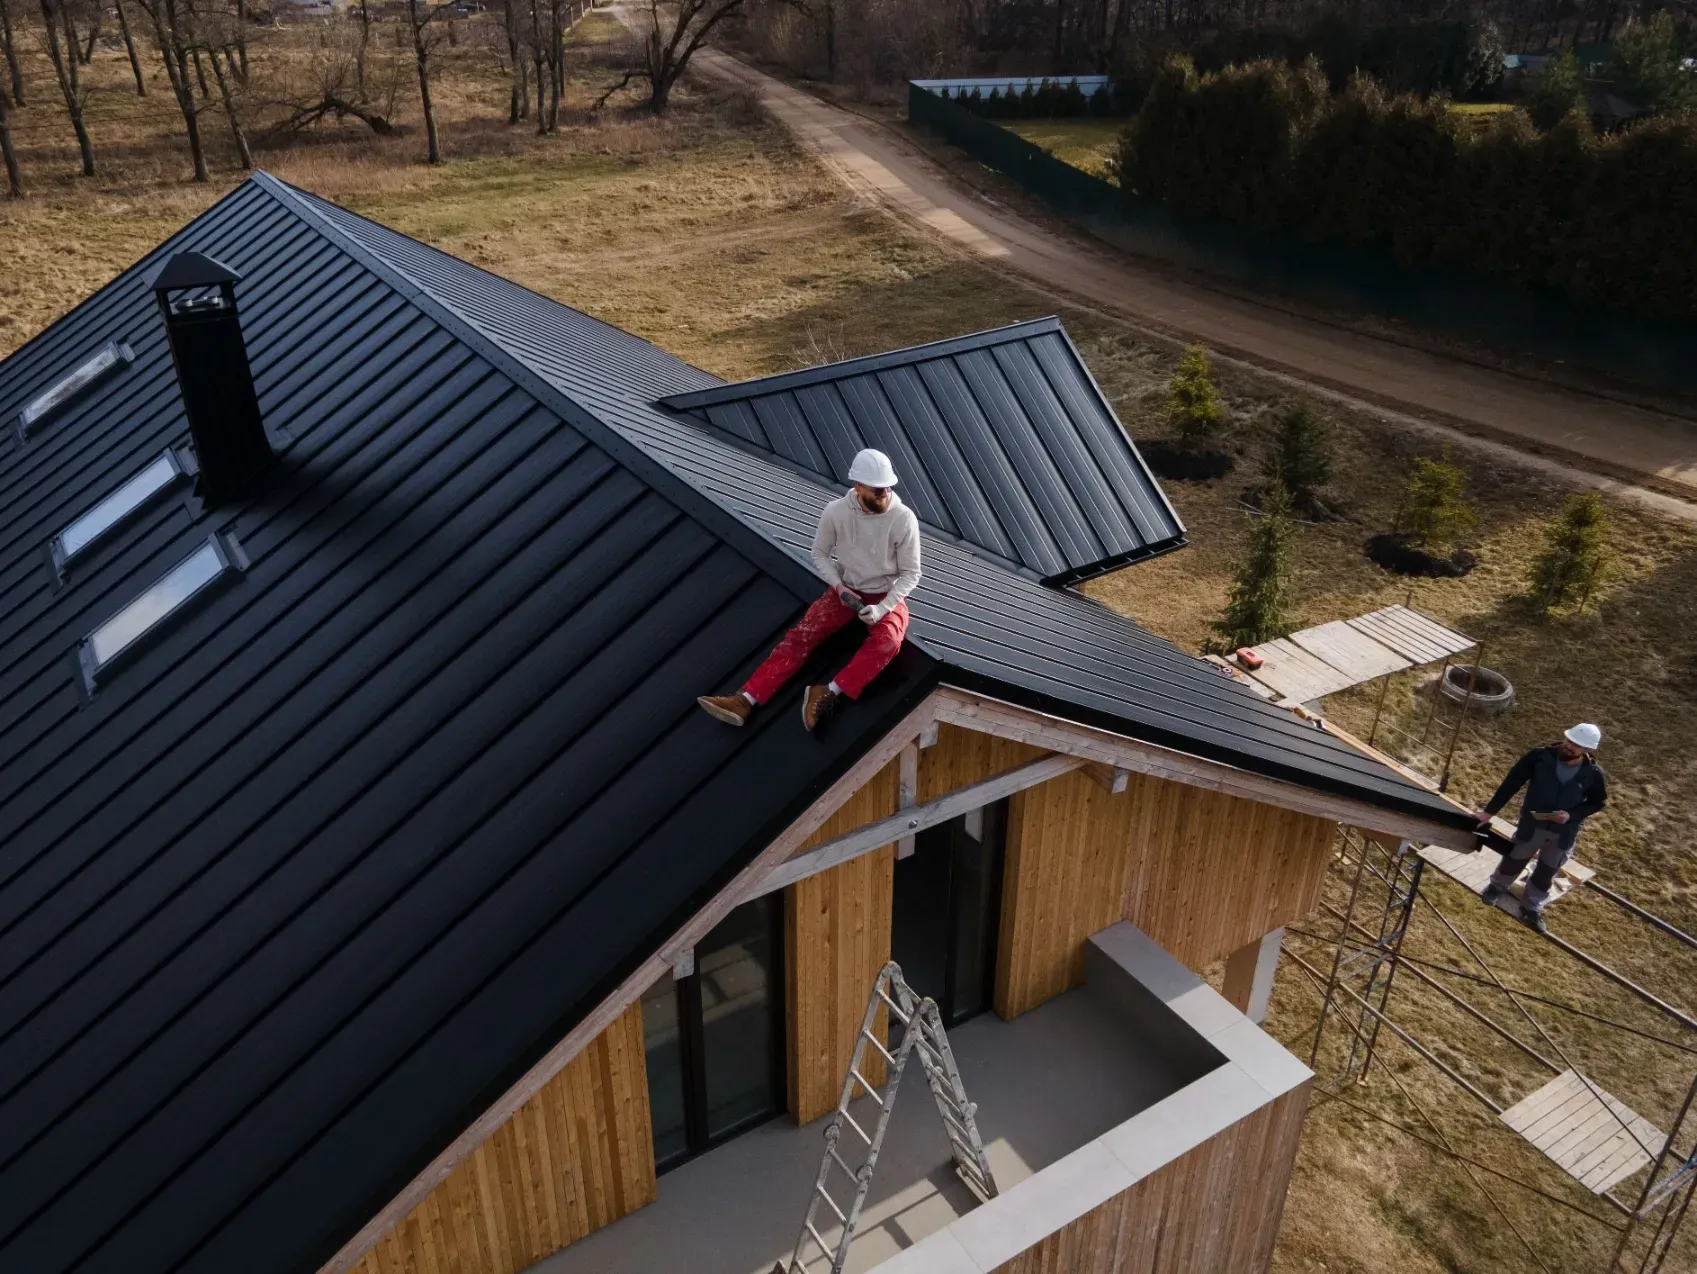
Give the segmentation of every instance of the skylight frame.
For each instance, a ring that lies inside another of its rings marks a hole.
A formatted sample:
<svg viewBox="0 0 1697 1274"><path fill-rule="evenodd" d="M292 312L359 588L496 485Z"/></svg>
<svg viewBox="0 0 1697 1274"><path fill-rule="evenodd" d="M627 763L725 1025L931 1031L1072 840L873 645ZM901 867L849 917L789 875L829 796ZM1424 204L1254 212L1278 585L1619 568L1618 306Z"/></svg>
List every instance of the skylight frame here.
<svg viewBox="0 0 1697 1274"><path fill-rule="evenodd" d="M26 442L41 430L50 418L116 372L133 364L135 351L127 344L111 340L47 389L28 402L19 411L16 423L20 439Z"/></svg>
<svg viewBox="0 0 1697 1274"><path fill-rule="evenodd" d="M91 695L108 675L148 645L221 584L245 568L246 562L234 540L215 533L86 635L78 645L77 654L87 692ZM102 651L103 634L110 648Z"/></svg>
<svg viewBox="0 0 1697 1274"><path fill-rule="evenodd" d="M187 470L174 448L168 448L97 503L60 530L51 541L50 550L53 563L61 577L71 563L130 522L188 478Z"/></svg>

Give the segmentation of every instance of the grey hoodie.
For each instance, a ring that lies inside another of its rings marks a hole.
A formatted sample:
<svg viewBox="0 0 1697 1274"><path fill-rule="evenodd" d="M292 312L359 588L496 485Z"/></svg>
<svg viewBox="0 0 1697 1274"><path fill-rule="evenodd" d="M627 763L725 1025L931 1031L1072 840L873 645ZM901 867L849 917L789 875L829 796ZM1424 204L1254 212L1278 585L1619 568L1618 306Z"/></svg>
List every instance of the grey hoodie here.
<svg viewBox="0 0 1697 1274"><path fill-rule="evenodd" d="M889 507L881 514L867 513L853 491L825 505L811 553L817 572L834 588L846 587L859 594L886 594L883 604L886 613L911 593L921 577L919 524L915 515L892 491Z"/></svg>

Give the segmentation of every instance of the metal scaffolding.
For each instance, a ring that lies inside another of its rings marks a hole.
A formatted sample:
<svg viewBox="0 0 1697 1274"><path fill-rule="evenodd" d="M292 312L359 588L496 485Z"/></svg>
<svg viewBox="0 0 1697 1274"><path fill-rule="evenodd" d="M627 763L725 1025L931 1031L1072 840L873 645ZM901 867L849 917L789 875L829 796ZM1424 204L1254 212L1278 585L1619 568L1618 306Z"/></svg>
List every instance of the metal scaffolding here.
<svg viewBox="0 0 1697 1274"><path fill-rule="evenodd" d="M1286 931L1330 953L1312 962L1294 949L1286 953L1322 1003L1308 1052L1319 1093L1401 1131L1462 1167L1541 1269L1545 1263L1481 1180L1481 1172L1578 1213L1615 1234L1610 1274L1674 1274L1668 1263L1697 1189L1697 1073L1665 1135L1585 1076L1529 1006L1555 1009L1697 1057L1697 1020L1555 934L1526 936L1550 945L1631 994L1675 1026L1671 1038L1505 983L1478 949L1422 889L1427 864L1418 846L1345 829L1329 875L1343 903L1323 902L1316 927ZM1459 1152L1390 1066L1379 1068L1427 1126L1415 1129L1370 1107L1357 1097L1385 1043L1386 1031L1561 1168L1585 1197L1605 1204L1603 1212ZM1411 978L1554 1077L1544 1087L1507 1110L1439 1055L1455 1048L1433 1049L1395 1019L1390 1003L1399 978ZM1404 954L1405 941L1418 919L1431 921L1465 950L1473 971ZM1610 890L1593 890L1671 941L1697 949L1697 939ZM1507 1025L1455 991L1445 978L1492 988L1515 1010ZM1344 1029L1348 1047L1321 1048L1329 1032ZM1643 1174L1634 1196L1621 1197L1618 1189Z"/></svg>

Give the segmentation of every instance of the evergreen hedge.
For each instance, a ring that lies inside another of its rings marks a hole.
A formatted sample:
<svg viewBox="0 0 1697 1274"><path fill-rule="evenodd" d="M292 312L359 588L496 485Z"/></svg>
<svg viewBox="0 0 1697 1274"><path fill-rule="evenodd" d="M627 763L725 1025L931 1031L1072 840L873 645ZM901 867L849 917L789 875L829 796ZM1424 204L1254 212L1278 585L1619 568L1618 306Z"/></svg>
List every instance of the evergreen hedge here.
<svg viewBox="0 0 1697 1274"><path fill-rule="evenodd" d="M1027 119L1081 117L1091 115L1103 117L1128 113L1128 105L1104 85L1087 96L1075 81L1065 82L1044 80L1037 83L1027 83L1022 89L994 87L988 94L976 87L966 92L957 91L951 100L976 115L989 119Z"/></svg>
<svg viewBox="0 0 1697 1274"><path fill-rule="evenodd" d="M1319 65L1262 61L1201 75L1185 57L1167 61L1121 146L1121 181L1129 194L1255 229L1389 255L1405 267L1476 273L1598 304L1662 316L1697 318L1697 122L1689 116L1647 121L1614 135L1596 136L1583 116L1573 114L1542 134L1520 110L1496 114L1482 127L1456 117L1443 98L1393 97L1360 75L1334 96Z"/></svg>

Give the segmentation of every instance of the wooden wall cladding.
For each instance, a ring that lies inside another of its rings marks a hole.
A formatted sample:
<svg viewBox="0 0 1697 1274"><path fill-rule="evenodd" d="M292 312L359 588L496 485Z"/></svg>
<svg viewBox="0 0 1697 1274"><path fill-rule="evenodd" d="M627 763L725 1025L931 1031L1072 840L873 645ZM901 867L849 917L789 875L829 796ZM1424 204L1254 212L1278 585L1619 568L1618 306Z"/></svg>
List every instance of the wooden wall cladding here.
<svg viewBox="0 0 1697 1274"><path fill-rule="evenodd" d="M920 751L917 802L925 803L963 786L1013 769L1047 755L1043 749L993 735L940 723L937 744Z"/></svg>
<svg viewBox="0 0 1697 1274"><path fill-rule="evenodd" d="M1133 774L1125 792L1113 795L1087 775L1075 772L1019 794L1011 802L995 1001L998 1014L1010 1019L1081 982L1085 938L1122 918L1136 925L1197 972L1260 936L1314 910L1337 829L1327 820L1176 782Z"/></svg>
<svg viewBox="0 0 1697 1274"><path fill-rule="evenodd" d="M635 1003L523 1106L374 1247L355 1268L355 1274L516 1274L545 1256L655 1200L656 1184L640 1003Z"/></svg>
<svg viewBox="0 0 1697 1274"><path fill-rule="evenodd" d="M995 1268L997 1274L1259 1274L1269 1266L1309 1097L1309 1085L1305 1083L1166 1165L1070 1225Z"/></svg>
<svg viewBox="0 0 1697 1274"><path fill-rule="evenodd" d="M796 883L785 890L785 971L788 1109L799 1123L806 1123L835 1107L874 979L890 957L894 856L893 844ZM805 844L805 849L895 812L900 762L893 762L857 793ZM884 1060L873 1053L863 1074L874 1084L884 1079ZM886 1023L881 1015L878 1030L882 1040Z"/></svg>

